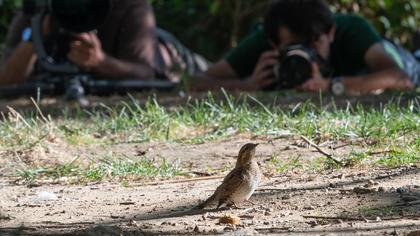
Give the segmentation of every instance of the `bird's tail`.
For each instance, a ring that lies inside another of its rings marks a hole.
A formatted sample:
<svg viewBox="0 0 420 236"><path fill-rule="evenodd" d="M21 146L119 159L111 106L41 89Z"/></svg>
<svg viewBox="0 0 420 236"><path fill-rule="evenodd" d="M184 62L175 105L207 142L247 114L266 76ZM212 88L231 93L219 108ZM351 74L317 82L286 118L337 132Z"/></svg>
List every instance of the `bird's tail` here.
<svg viewBox="0 0 420 236"><path fill-rule="evenodd" d="M216 198L216 194L217 194L216 192L205 201L200 204L195 208L199 209L202 209L211 204L215 202Z"/></svg>

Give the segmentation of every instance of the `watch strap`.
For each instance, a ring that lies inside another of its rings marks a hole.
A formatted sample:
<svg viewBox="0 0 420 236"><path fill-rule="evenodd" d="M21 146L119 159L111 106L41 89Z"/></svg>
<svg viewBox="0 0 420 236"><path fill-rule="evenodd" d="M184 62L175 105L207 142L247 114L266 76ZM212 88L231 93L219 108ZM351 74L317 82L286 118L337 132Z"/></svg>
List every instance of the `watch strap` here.
<svg viewBox="0 0 420 236"><path fill-rule="evenodd" d="M25 42L31 42L32 40L32 28L28 27L26 28L22 31L22 41Z"/></svg>

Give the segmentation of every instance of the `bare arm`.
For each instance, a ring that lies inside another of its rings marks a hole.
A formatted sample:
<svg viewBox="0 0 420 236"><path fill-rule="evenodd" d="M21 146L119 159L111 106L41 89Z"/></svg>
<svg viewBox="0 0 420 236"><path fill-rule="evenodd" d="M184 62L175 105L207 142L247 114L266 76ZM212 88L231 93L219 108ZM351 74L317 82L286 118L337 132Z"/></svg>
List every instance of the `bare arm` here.
<svg viewBox="0 0 420 236"><path fill-rule="evenodd" d="M22 42L21 41L13 53L6 59L4 61L2 65L0 65L0 85L16 84L24 82L31 72L36 60L36 55L35 55L32 43Z"/></svg>
<svg viewBox="0 0 420 236"><path fill-rule="evenodd" d="M69 60L84 69L93 72L98 75L112 79L125 79L129 78L144 79L153 79L154 75L155 51L156 41L155 36L156 26L153 11L150 5L145 1L122 1L121 5L115 6L115 20L118 23L106 21L104 26L112 28L117 27L117 30L111 31L112 35L105 29L103 39L105 42L104 46L95 33L85 33L74 36L78 39L71 43L71 49L68 55ZM115 41L110 41L110 37L116 37Z"/></svg>
<svg viewBox="0 0 420 236"><path fill-rule="evenodd" d="M74 36L78 39L71 43L71 49L68 55L68 59L85 70L94 72L95 74L109 78L116 79L138 78L145 79L152 79L154 75L154 72L152 68L143 64L131 62L115 58L105 53L102 48L101 43L95 33L91 32L92 33L84 33Z"/></svg>
<svg viewBox="0 0 420 236"><path fill-rule="evenodd" d="M108 55L106 55L104 59L100 65L96 68L94 72L105 77L115 79L131 79L135 78L146 79L154 79L154 72L152 68L148 66L141 64L136 64L131 62L120 60Z"/></svg>
<svg viewBox="0 0 420 236"><path fill-rule="evenodd" d="M205 72L197 75L195 79L191 83L191 89L197 91L217 90L223 88L229 90L250 90L250 89L245 81L240 79L239 78L231 67L226 60L221 60L210 68Z"/></svg>
<svg viewBox="0 0 420 236"><path fill-rule="evenodd" d="M10 26L4 43L5 47L2 58L0 60L0 85L4 85L21 83L25 81L32 71L34 65L36 60L36 56L34 52L33 45L31 42L21 42L23 28L30 26L30 19L21 13L17 13Z"/></svg>
<svg viewBox="0 0 420 236"><path fill-rule="evenodd" d="M367 93L379 90L391 89L398 90L404 90L411 89L413 86L408 76L387 53L381 44L377 43L372 46L365 55L365 59L371 71L370 74L358 76L346 76L342 78L343 83L346 89L350 93ZM303 84L299 89L305 91L316 92L329 90L331 84L330 80L322 77L317 66L315 66L313 70L313 78Z"/></svg>
<svg viewBox="0 0 420 236"><path fill-rule="evenodd" d="M387 89L391 89L404 90L412 88L412 85L409 77L386 52L382 44L378 43L370 48L366 54L365 59L372 73L362 76L343 78L343 82L347 90L359 92L364 93L376 90Z"/></svg>
<svg viewBox="0 0 420 236"><path fill-rule="evenodd" d="M196 79L191 82L191 89L199 91L212 90L216 90L222 88L230 90L255 91L271 85L275 80L273 72L273 66L278 63L277 55L277 51L268 51L261 56L253 73L253 75L248 78L240 79L238 75L226 60L221 60L204 73L197 75Z"/></svg>

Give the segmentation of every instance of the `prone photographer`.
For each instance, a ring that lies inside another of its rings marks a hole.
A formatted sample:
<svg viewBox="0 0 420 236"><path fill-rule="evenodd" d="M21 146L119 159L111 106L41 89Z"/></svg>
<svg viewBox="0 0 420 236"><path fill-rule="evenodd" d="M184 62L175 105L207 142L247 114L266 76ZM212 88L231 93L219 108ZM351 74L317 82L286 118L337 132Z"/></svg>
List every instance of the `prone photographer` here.
<svg viewBox="0 0 420 236"><path fill-rule="evenodd" d="M193 73L206 69L207 62L184 47L171 35L163 30L157 29L153 10L146 0L110 0L110 9L103 22L93 31L71 33L71 40L64 46L65 50L58 50L62 55L58 55L61 61L68 61L80 68L84 72L90 73L100 79L122 80L127 79L150 80L157 78L179 82L181 72L174 72L173 68L187 69ZM38 57L32 37L31 19L30 15L19 12L14 19L11 25L6 39L4 52L0 62L0 85L20 84L29 79L31 75L38 73L37 68L37 61ZM56 35L51 35L51 29L56 22L53 16L46 16L43 25L45 44L47 48L58 41ZM100 5L107 1L97 0L53 0L56 4L73 4L77 2L83 4L90 2ZM42 0L25 0L29 2L49 2ZM78 19L68 19L72 23ZM188 60L189 64L184 61ZM179 50L171 50L175 48Z"/></svg>
<svg viewBox="0 0 420 236"><path fill-rule="evenodd" d="M196 80L192 82L191 89L200 90L217 89L222 88L236 90L251 90L294 88L299 90L313 92L330 91L338 95L346 93L356 94L373 92L379 90L391 89L398 90L408 90L419 84L420 70L420 63L406 50L391 43L386 43L364 18L354 15L333 15L328 6L323 0L309 0L305 1L285 0L278 0L273 2L265 18L264 26L244 39L237 47L229 52L226 57L215 64L205 72L198 75Z"/></svg>

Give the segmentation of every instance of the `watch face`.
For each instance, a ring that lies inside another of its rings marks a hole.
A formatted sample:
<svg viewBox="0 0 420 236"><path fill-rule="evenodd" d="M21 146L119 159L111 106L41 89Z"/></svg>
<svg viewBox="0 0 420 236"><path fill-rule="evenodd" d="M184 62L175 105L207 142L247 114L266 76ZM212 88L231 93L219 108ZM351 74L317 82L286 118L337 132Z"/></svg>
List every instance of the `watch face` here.
<svg viewBox="0 0 420 236"><path fill-rule="evenodd" d="M341 82L340 82L336 81L338 82L333 82L332 86L332 90L333 94L337 95L341 95L344 94L345 90L344 84Z"/></svg>

